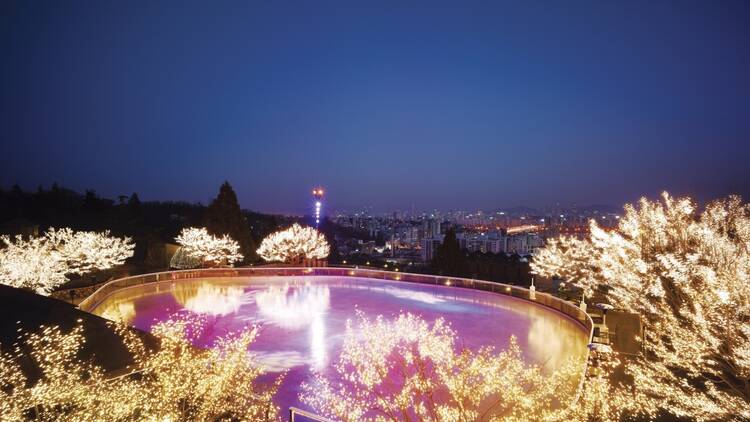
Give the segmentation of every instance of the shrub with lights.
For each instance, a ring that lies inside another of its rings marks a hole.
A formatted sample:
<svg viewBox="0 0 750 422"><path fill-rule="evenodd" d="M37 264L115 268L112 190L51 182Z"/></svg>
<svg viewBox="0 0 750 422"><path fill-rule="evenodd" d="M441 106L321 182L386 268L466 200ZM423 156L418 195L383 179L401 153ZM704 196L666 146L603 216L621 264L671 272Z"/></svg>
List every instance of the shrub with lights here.
<svg viewBox="0 0 750 422"><path fill-rule="evenodd" d="M323 234L311 227L303 227L296 223L287 229L272 233L263 240L257 252L264 260L270 262L301 263L305 260L315 260L324 259L330 254L330 247Z"/></svg>
<svg viewBox="0 0 750 422"><path fill-rule="evenodd" d="M135 420L188 421L244 420L261 421L278 420L279 408L272 402L282 378L265 383L258 380L265 370L247 350L259 333L257 328L251 328L218 340L212 350L201 350L192 346L192 339L203 331L206 322L199 319L178 319L160 323L151 331L159 339L159 348L152 351L134 331L118 325L116 330L133 356L134 362L127 375L111 378L99 367L77 356L85 341L81 325L68 334L55 327L42 327L38 333L25 334L14 352L0 353L0 420L72 421L131 421ZM33 377L27 374L29 357L38 369Z"/></svg>
<svg viewBox="0 0 750 422"><path fill-rule="evenodd" d="M644 352L641 356L624 359L622 365L627 376L632 377L632 385L613 385L608 398L610 406L629 413L654 417L662 412L702 421L750 418L750 206L734 196L710 203L700 213L695 203L688 198L675 198L664 192L661 201L641 200L638 206L627 205L617 228L611 231L604 230L591 220L591 237L584 240L565 237L551 241L534 259L531 269L542 275L560 277L581 288L589 295L596 291L602 294L617 308L640 314L645 322Z"/></svg>
<svg viewBox="0 0 750 422"><path fill-rule="evenodd" d="M220 237L209 234L205 228L198 228L192 227L183 229L175 240L180 246L180 250L175 254L181 254L182 259L176 264L188 266L198 262L203 266L226 266L242 260L243 256L240 252L240 244L227 235Z"/></svg>
<svg viewBox="0 0 750 422"><path fill-rule="evenodd" d="M120 238L112 236L106 231L101 233L86 231L74 231L68 228L58 229L51 228L44 235L27 239L19 236L13 239L7 236L0 236L3 246L0 250L0 282L14 287L31 289L40 294L48 295L57 287L67 282L70 274L83 274L96 270L104 270L123 264L125 260L133 255L134 245L129 237Z"/></svg>
<svg viewBox="0 0 750 422"><path fill-rule="evenodd" d="M328 417L343 421L480 421L563 420L568 418L568 405L575 399L582 362L568 362L550 374L544 373L540 367L525 363L518 345L512 336L507 350L498 353L488 346L475 351L457 348L455 332L440 318L430 324L417 315L405 313L390 321L380 316L373 321L360 313L356 325L348 321L340 358L335 365L338 381L317 373L312 381L302 384L301 400Z"/></svg>

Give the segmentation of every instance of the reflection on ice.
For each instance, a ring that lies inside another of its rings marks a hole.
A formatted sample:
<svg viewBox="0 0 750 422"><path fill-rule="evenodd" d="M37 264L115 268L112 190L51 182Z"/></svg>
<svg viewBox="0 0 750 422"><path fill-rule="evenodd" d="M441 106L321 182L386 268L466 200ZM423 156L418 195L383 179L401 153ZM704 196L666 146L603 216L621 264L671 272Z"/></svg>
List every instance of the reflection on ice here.
<svg viewBox="0 0 750 422"><path fill-rule="evenodd" d="M116 322L129 323L135 316L135 304L131 301L122 301L109 304L98 314L102 317Z"/></svg>
<svg viewBox="0 0 750 422"><path fill-rule="evenodd" d="M282 287L276 286L270 286L266 290L258 292L256 296L256 303L260 314L270 322L282 328L296 330L309 326L309 360L308 364L313 368L318 369L325 367L327 360L327 347L326 338L325 315L330 306L330 290L328 286L308 285L293 288L286 284Z"/></svg>
<svg viewBox="0 0 750 422"><path fill-rule="evenodd" d="M328 286L306 285L301 287L291 288L287 283L283 286L271 286L256 294L256 304L261 315L272 323L287 329L298 329L310 325L316 315L324 314L330 306L330 291Z"/></svg>
<svg viewBox="0 0 750 422"><path fill-rule="evenodd" d="M237 313L243 302L244 288L236 286L220 286L203 282L201 285L176 283L174 287L172 293L176 300L186 309L194 313L221 316Z"/></svg>
<svg viewBox="0 0 750 422"><path fill-rule="evenodd" d="M326 337L325 324L323 315L319 313L315 315L310 327L310 354L311 361L310 363L313 369L319 370L325 367L326 361Z"/></svg>
<svg viewBox="0 0 750 422"><path fill-rule="evenodd" d="M285 351L265 352L252 352L267 371L276 372L281 372L297 366L304 365L308 363L304 356L300 352L292 350Z"/></svg>
<svg viewBox="0 0 750 422"><path fill-rule="evenodd" d="M532 316L532 322L528 334L528 350L538 363L543 366L545 371L549 371L559 367L568 359L572 356L579 356L583 351L583 344L578 336L564 335L564 333L574 330L576 328L562 326L568 322L559 318L542 317L542 315Z"/></svg>
<svg viewBox="0 0 750 422"><path fill-rule="evenodd" d="M410 290L394 287L385 287L384 292L398 298L422 302L424 303L433 304L445 302L445 300L436 296L436 295L429 293L420 291Z"/></svg>
<svg viewBox="0 0 750 422"><path fill-rule="evenodd" d="M353 277L298 276L290 277L268 277L215 277L202 279L159 282L117 291L103 300L95 312L107 318L124 321L138 328L148 330L154 322L168 319L174 311L183 307L193 312L213 315L211 335L196 340L197 347L210 347L215 339L210 336L238 330L250 324L261 324L261 333L250 349L270 372L289 371L280 389L278 403L281 407L298 406L298 389L301 382L310 380L311 370L323 373L331 371L342 350L342 341L347 319L355 318L357 309L371 317L383 315L389 319L404 311L419 313L427 322L443 317L458 333L457 345L474 349L484 346L494 346L499 350L505 348L511 334L517 337L525 359L548 370L557 368L569 358L585 356L588 336L579 324L549 309L517 299L482 291Z"/></svg>

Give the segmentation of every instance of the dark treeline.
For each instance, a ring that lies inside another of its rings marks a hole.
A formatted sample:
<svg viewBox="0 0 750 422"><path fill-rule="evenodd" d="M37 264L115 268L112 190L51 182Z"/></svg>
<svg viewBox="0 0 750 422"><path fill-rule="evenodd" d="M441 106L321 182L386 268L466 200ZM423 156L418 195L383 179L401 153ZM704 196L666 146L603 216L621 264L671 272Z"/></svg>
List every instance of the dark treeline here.
<svg viewBox="0 0 750 422"><path fill-rule="evenodd" d="M114 235L132 237L136 244L135 255L129 261L131 265L148 267L147 258L152 251L165 243L174 243L174 239L184 227L205 227L214 234L228 234L240 243L248 264L257 261L255 250L263 237L288 221L286 217L269 215L240 209L234 190L227 182L221 186L218 196L207 206L200 203L151 201L142 203L136 193L120 196L116 199L102 198L91 189L82 194L54 184L48 189L41 187L31 193L14 186L8 190L0 189L0 234L17 235L29 235L38 230L40 234L50 227L69 227L76 230L111 231Z"/></svg>
<svg viewBox="0 0 750 422"><path fill-rule="evenodd" d="M136 245L134 256L127 262L136 272L163 266L159 258L165 243L174 243L174 239L184 227L205 227L215 235L228 234L240 243L246 264L259 262L255 251L263 238L272 232L296 222L309 225L311 217L291 217L271 215L240 209L236 194L226 181L220 188L217 196L208 206L198 203L159 201L141 202L137 194L119 196L115 199L102 198L91 189L82 194L54 184L48 189L41 187L31 193L14 186L8 190L0 188L0 233L8 235L42 233L50 227L97 231L110 230L114 235L132 237ZM529 265L525 258L516 255L471 253L461 249L451 228L430 266L410 265L410 271L480 279L526 285L530 283ZM337 263L364 264L371 261L372 265L382 267L386 262L370 257L339 257L335 238L357 238L373 240L366 231L357 231L334 224L325 218L319 227L331 244L330 262Z"/></svg>
<svg viewBox="0 0 750 422"><path fill-rule="evenodd" d="M512 255L475 252L468 255L467 259L468 263L468 275L473 278L517 285L528 286L531 284L531 277L528 258L513 254Z"/></svg>

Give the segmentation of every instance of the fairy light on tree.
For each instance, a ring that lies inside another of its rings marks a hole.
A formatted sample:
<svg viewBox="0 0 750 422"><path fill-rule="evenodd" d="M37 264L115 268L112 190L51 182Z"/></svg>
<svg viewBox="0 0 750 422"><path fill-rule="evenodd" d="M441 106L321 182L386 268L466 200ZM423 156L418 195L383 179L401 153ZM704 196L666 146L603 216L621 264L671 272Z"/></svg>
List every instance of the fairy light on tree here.
<svg viewBox="0 0 750 422"><path fill-rule="evenodd" d="M105 269L124 264L125 260L133 255L134 245L129 237L121 238L111 236L109 231L99 233L88 231L73 231L70 227L57 230L52 228L45 233L46 237L51 244L58 258L65 262L72 273L83 274L95 270Z"/></svg>
<svg viewBox="0 0 750 422"><path fill-rule="evenodd" d="M413 420L436 421L485 421L556 420L564 418L568 411L566 406L555 407L554 403L572 402L575 395L581 362L571 362L552 374L543 374L541 368L524 363L518 344L512 336L508 350L497 353L487 346L475 352L467 349L457 351L455 333L441 318L430 324L414 314L402 314L390 321L380 316L372 321L359 312L357 326L348 321L340 358L334 366L340 381L332 381L318 372L311 382L302 383L301 400L326 416L343 421L390 421Z"/></svg>
<svg viewBox="0 0 750 422"><path fill-rule="evenodd" d="M174 254L170 260L170 268L175 269L183 270L184 269L192 269L199 268L203 264L202 260L191 255L187 252L185 248L179 247Z"/></svg>
<svg viewBox="0 0 750 422"><path fill-rule="evenodd" d="M304 260L323 259L329 255L330 251L330 247L323 234L311 227L303 227L296 223L287 229L272 233L263 240L257 252L265 261L273 262L300 263Z"/></svg>
<svg viewBox="0 0 750 422"><path fill-rule="evenodd" d="M159 341L158 350L150 349L134 331L120 325L116 329L135 360L132 369L137 375L109 379L101 368L77 357L85 341L81 325L68 334L55 327L42 327L38 333L26 334L13 352L0 354L0 414L3 420L27 420L30 415L40 421L66 420L85 421L108 420L169 420L173 421L212 420L245 420L262 421L277 420L279 409L272 401L282 378L265 383L258 379L265 371L248 350L258 333L258 328L251 328L218 340L212 350L200 350L192 347L191 338L204 330L205 322L200 319L178 319L158 324L152 331ZM30 360L38 367L38 379L28 379L21 363Z"/></svg>
<svg viewBox="0 0 750 422"><path fill-rule="evenodd" d="M697 420L727 420L740 416L750 419L750 207L735 196L709 203L700 214L690 198L674 198L664 192L661 202L641 199L638 207L627 205L615 231L605 231L592 220L590 239L580 240L565 237L553 240L536 255L531 268L541 275L561 277L589 292L600 291L615 307L641 314L645 321L644 352L642 356L623 360L624 372L633 379L633 386L615 385L617 392L613 397L628 397L618 404L625 410L652 417L663 411Z"/></svg>
<svg viewBox="0 0 750 422"><path fill-rule="evenodd" d="M175 240L181 247L182 251L178 251L178 253L183 253L205 265L219 266L230 265L243 259L243 255L240 252L240 245L227 235L219 237L209 234L205 228L200 228L190 227L182 230Z"/></svg>
<svg viewBox="0 0 750 422"><path fill-rule="evenodd" d="M629 402L632 396L616 389L611 381L611 376L621 363L609 345L591 344L590 349L589 361L584 385L578 401L570 409L570 413L566 415L566 420L577 421L600 422L621 420L625 409L632 408Z"/></svg>
<svg viewBox="0 0 750 422"><path fill-rule="evenodd" d="M133 255L134 245L129 237L120 238L111 236L109 231L102 232L74 231L68 228L58 229L51 228L42 236L25 239L18 235L14 240L7 236L0 236L0 241L4 245L0 251L0 282L14 287L31 289L40 294L47 295L57 287L67 282L69 274L83 274L96 270L104 270L123 264L125 260Z"/></svg>

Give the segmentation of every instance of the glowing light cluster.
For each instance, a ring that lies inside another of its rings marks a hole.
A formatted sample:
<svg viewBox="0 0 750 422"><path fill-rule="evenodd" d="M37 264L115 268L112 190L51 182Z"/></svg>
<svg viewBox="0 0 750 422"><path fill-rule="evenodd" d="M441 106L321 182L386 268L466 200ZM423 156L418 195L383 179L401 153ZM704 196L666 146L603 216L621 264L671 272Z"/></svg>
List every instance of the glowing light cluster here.
<svg viewBox="0 0 750 422"><path fill-rule="evenodd" d="M330 252L330 247L324 236L312 227L303 227L296 223L287 229L273 233L266 237L262 242L257 252L264 260L291 263L298 263L305 259L323 259L327 257Z"/></svg>
<svg viewBox="0 0 750 422"><path fill-rule="evenodd" d="M82 274L99 269L106 269L123 264L125 260L133 255L134 245L129 237L121 238L110 236L109 230L102 233L87 231L73 231L70 227L57 230L51 228L46 233L46 237L53 246L56 255L67 264L72 273Z"/></svg>
<svg viewBox="0 0 750 422"><path fill-rule="evenodd" d="M550 242L534 259L531 269L544 276L559 276L584 289L589 294L598 290L617 308L641 314L645 324L644 353L640 356L621 360L625 373L633 379L632 385L611 385L610 405L631 413L654 417L662 411L696 420L728 420L736 418L750 418L750 280L750 207L734 196L708 204L701 214L690 198L674 198L664 192L661 202L641 199L638 207L627 205L615 231L605 231L592 220L590 238L585 240L564 237Z"/></svg>
<svg viewBox="0 0 750 422"><path fill-rule="evenodd" d="M177 269L193 269L201 267L203 263L202 260L191 255L184 249L186 248L179 247L175 252L170 261L170 268Z"/></svg>
<svg viewBox="0 0 750 422"><path fill-rule="evenodd" d="M569 420L582 421L617 421L623 419L626 410L634 407L628 402L632 399L632 395L626 393L620 389L615 387L611 381L612 375L622 363L607 345L599 349L591 350L585 381L582 392L574 407L570 408Z"/></svg>
<svg viewBox="0 0 750 422"><path fill-rule="evenodd" d="M153 350L146 346L137 333L120 325L117 331L134 358L133 370L138 374L109 379L101 368L77 357L85 342L81 325L68 334L53 327L42 327L38 333L26 334L21 346L17 346L14 352L0 355L0 413L3 420L32 420L100 421L151 420L155 421L230 420L248 420L259 421L278 420L278 407L271 402L282 378L264 385L257 380L264 372L247 350L258 334L256 327L217 341L215 347L209 351L195 349L189 340L202 331L204 323L200 320L172 320L155 326L153 332L159 340L159 350ZM29 379L22 369L22 362L28 363L30 358L39 369L39 379Z"/></svg>
<svg viewBox="0 0 750 422"><path fill-rule="evenodd" d="M243 255L239 252L240 248L239 243L234 240L226 234L220 237L209 234L205 228L198 228L192 227L183 229L175 240L187 255L202 262L202 263L217 266L226 265L230 265L243 259Z"/></svg>
<svg viewBox="0 0 750 422"><path fill-rule="evenodd" d="M67 282L67 274L82 274L95 270L102 270L123 264L125 260L133 255L134 245L129 237L121 238L110 236L109 231L100 233L83 231L77 232L67 228L57 230L52 227L42 236L25 239L18 235L14 240L6 236L0 236L0 241L5 245L0 251L0 282L15 287L32 289L40 294L48 295L54 288Z"/></svg>
<svg viewBox="0 0 750 422"><path fill-rule="evenodd" d="M333 382L321 374L316 374L313 381L302 385L301 400L328 417L343 421L391 421L410 420L433 421L515 421L563 419L568 412L565 405L556 409L554 404L572 400L576 390L576 369L581 364L572 362L553 374L543 375L539 367L526 364L513 336L507 350L497 353L490 348L483 348L475 352L467 349L457 350L454 331L440 318L430 325L418 316L406 313L388 321L381 316L372 321L359 312L357 325L348 322L341 354L335 367L341 381Z"/></svg>

